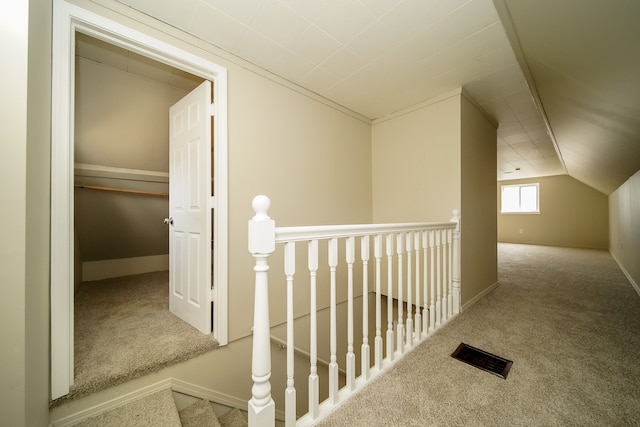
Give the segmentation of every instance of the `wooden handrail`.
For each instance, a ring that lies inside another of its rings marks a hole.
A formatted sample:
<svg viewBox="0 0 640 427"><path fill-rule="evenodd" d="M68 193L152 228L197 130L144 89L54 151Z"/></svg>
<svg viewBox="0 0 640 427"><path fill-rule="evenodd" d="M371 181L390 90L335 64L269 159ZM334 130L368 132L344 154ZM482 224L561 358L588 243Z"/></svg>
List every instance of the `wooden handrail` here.
<svg viewBox="0 0 640 427"><path fill-rule="evenodd" d="M75 188L95 190L125 193L134 194L144 195L165 197L169 197L169 193L165 192L156 192L139 190L108 187L90 185L78 184L73 185Z"/></svg>

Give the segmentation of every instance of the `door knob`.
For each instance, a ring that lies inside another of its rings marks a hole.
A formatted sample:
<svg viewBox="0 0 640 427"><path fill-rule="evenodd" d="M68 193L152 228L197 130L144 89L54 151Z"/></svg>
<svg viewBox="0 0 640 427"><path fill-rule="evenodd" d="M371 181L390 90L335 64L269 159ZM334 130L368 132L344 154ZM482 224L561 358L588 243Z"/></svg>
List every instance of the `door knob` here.
<svg viewBox="0 0 640 427"><path fill-rule="evenodd" d="M171 217L167 217L169 218L165 218L163 222L165 223L163 224L169 225L173 225L173 218Z"/></svg>

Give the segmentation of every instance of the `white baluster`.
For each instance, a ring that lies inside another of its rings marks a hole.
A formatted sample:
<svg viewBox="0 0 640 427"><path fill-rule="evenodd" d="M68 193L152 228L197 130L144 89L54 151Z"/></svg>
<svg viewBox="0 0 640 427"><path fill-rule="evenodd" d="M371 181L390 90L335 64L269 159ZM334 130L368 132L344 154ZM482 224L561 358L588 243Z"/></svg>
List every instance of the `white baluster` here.
<svg viewBox="0 0 640 427"><path fill-rule="evenodd" d="M348 273L347 306L348 310L347 323L347 352L346 356L347 388L349 390L354 390L355 386L355 358L353 342L354 337L353 328L354 330L353 307L353 265L355 261L355 238L352 236L346 239L346 258Z"/></svg>
<svg viewBox="0 0 640 427"><path fill-rule="evenodd" d="M331 238L328 247L329 254L328 258L330 270L330 352L329 375L329 400L335 405L338 401L338 379L337 348L337 339L336 298L336 272L338 261L338 245L337 238Z"/></svg>
<svg viewBox="0 0 640 427"><path fill-rule="evenodd" d="M411 233L407 232L405 237L407 260L407 311L405 332L406 336L405 340L406 346L411 347L413 344L413 316L412 293L412 289L413 285L412 280L412 261L413 239Z"/></svg>
<svg viewBox="0 0 640 427"><path fill-rule="evenodd" d="M387 312L388 323L386 341L387 353L387 357L390 361L394 359L394 344L393 337L394 339L393 322L393 283L392 274L393 270L392 266L393 262L393 234L387 234L386 239L387 271Z"/></svg>
<svg viewBox="0 0 640 427"><path fill-rule="evenodd" d="M403 241L404 233L397 233L396 251L398 258L398 314L396 338L397 338L397 346L396 351L401 354L404 353L404 316L403 283L403 260L404 248Z"/></svg>
<svg viewBox="0 0 640 427"><path fill-rule="evenodd" d="M376 262L376 334L374 342L374 361L376 368L380 369L382 365L382 360L383 356L382 351L382 346L383 342L382 335L381 302L381 268L382 246L382 235L376 235L374 239L374 255Z"/></svg>
<svg viewBox="0 0 640 427"><path fill-rule="evenodd" d="M423 259L423 296L424 303L423 314L423 326L422 330L424 335L428 334L429 318L428 316L429 312L428 283L428 238L429 232L425 230L426 231L421 232L422 241Z"/></svg>
<svg viewBox="0 0 640 427"><path fill-rule="evenodd" d="M317 297L316 288L318 264L318 240L313 240L308 242L308 267L310 274L310 364L309 387L309 412L312 419L316 419L319 412L319 378L317 372Z"/></svg>
<svg viewBox="0 0 640 427"><path fill-rule="evenodd" d="M461 310L461 299L460 276L460 262L461 258L460 251L460 216L458 210L453 210L453 217L450 221L456 222L456 227L452 234L453 244L452 282L453 304L453 315L458 314Z"/></svg>
<svg viewBox="0 0 640 427"><path fill-rule="evenodd" d="M295 242L287 242L284 247L285 265L285 272L287 283L287 379L287 386L285 392L285 426L295 426L296 420L296 392L294 384L294 351L295 347L294 338L294 299L293 280L295 272Z"/></svg>
<svg viewBox="0 0 640 427"><path fill-rule="evenodd" d="M368 265L370 248L369 247L369 236L361 236L361 258L363 266L362 299L362 308L363 316L362 325L363 335L361 349L361 375L365 380L369 380L370 357L369 338L368 334L369 326L368 309L369 311L368 300L369 291L368 286Z"/></svg>
<svg viewBox="0 0 640 427"><path fill-rule="evenodd" d="M447 229L441 230L442 253L442 291L441 304L442 310L441 317L443 323L448 317L447 305L448 295L448 268L447 235Z"/></svg>
<svg viewBox="0 0 640 427"><path fill-rule="evenodd" d="M415 304L416 310L414 322L415 324L415 337L416 341L420 341L421 337L421 327L422 325L421 314L420 275L420 232L414 232L413 235L414 239L415 261L415 289L416 299Z"/></svg>
<svg viewBox="0 0 640 427"><path fill-rule="evenodd" d="M436 312L435 329L439 328L441 325L441 321L442 309L441 305L442 291L441 292L442 284L442 270L441 266L442 258L441 231L442 230L435 230L435 241L437 253L436 254L437 261L436 262L436 277L437 281L436 286Z"/></svg>
<svg viewBox="0 0 640 427"><path fill-rule="evenodd" d="M452 249L452 230L447 228L447 232L448 268L448 278L447 285L448 289L447 294L447 305L448 309L447 312L449 318L453 316L453 309L452 284L452 266L453 262Z"/></svg>
<svg viewBox="0 0 640 427"><path fill-rule="evenodd" d="M271 368L269 307L268 284L268 256L275 250L275 222L269 218L267 213L270 206L270 200L265 196L257 196L253 201L253 208L256 214L249 222L249 238L248 247L255 260L255 288L252 361L252 397L248 404L248 421L250 427L266 426L271 427L275 425L275 405L271 395L271 386L270 382Z"/></svg>
<svg viewBox="0 0 640 427"><path fill-rule="evenodd" d="M432 229L429 232L430 262L430 296L429 319L429 334L435 330L435 272L436 268L434 259L435 243L435 233Z"/></svg>

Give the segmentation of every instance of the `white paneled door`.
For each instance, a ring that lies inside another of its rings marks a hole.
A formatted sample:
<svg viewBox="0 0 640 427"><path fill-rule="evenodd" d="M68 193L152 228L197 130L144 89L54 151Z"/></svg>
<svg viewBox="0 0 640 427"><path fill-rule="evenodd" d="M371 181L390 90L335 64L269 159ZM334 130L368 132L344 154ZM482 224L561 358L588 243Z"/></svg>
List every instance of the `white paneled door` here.
<svg viewBox="0 0 640 427"><path fill-rule="evenodd" d="M169 172L170 176L169 216L165 221L169 228L169 305L170 311L205 334L210 333L212 328L211 289L211 240L212 232L211 209L209 203L211 192L211 145L212 85L210 81L206 81L170 108Z"/></svg>

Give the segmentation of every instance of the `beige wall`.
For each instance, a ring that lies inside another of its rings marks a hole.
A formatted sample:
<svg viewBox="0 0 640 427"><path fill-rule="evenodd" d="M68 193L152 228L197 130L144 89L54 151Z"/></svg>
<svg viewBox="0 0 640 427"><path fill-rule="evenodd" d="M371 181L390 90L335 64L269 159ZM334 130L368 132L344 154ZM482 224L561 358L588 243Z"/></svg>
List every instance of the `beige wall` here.
<svg viewBox="0 0 640 427"><path fill-rule="evenodd" d="M189 91L144 78L130 72L78 57L76 61L75 102L75 163L168 173L169 108ZM168 232L163 220L168 214L168 198L81 189L76 189L74 196L75 204L75 225L78 238L77 253L82 262L168 254ZM115 174L115 178L96 177L85 171L75 177L75 183L80 184L168 193L168 180L142 181L138 178L131 179Z"/></svg>
<svg viewBox="0 0 640 427"><path fill-rule="evenodd" d="M450 220L452 209L460 208L461 186L460 140L461 136L460 117L460 93L456 92L447 97L426 104L417 109L399 114L392 118L374 121L372 129L373 189L373 219L375 223L396 222L445 221Z"/></svg>
<svg viewBox="0 0 640 427"><path fill-rule="evenodd" d="M636 290L640 295L640 172L637 172L609 196L609 233L610 237L609 246L610 251L627 276L633 283Z"/></svg>
<svg viewBox="0 0 640 427"><path fill-rule="evenodd" d="M0 375L3 379L0 400L0 411L3 415L3 421L13 425L25 425L26 413L27 366L26 361L26 319L24 315L26 306L26 241L25 236L27 224L26 211L27 140L28 40L28 3L26 2L11 9L0 18L0 45L6 62L0 82L3 100L0 118L3 131L3 142L0 146L0 186L4 208L0 214L3 224L8 224L3 233L3 243L0 249L0 302L0 329L3 342L2 355L3 362L0 366Z"/></svg>
<svg viewBox="0 0 640 427"><path fill-rule="evenodd" d="M390 118L374 122L372 133L373 181L373 210L374 222L448 221L452 216L452 209L461 210L462 218L461 264L462 302L466 303L483 292L497 281L495 201L496 143L496 127L459 91Z"/></svg>
<svg viewBox="0 0 640 427"><path fill-rule="evenodd" d="M168 172L169 108L188 93L188 91L149 80L138 75L80 57L76 60L75 127L75 163L152 171Z"/></svg>
<svg viewBox="0 0 640 427"><path fill-rule="evenodd" d="M607 196L569 176L562 175L532 179L500 181L497 186L498 238L499 242L521 243L557 246L595 248L608 248L608 213ZM500 197L501 185L529 183L539 182L539 194L540 214L500 214ZM518 232L522 229L523 233Z"/></svg>
<svg viewBox="0 0 640 427"><path fill-rule="evenodd" d="M1 117L4 141L0 145L0 190L4 208L0 217L5 225L0 253L0 334L2 341L0 375L0 412L3 424L19 426L48 426L49 375L48 322L49 304L48 293L49 193L50 65L50 38L51 2L32 2L19 2L3 11L0 20L0 48L5 62L0 87L3 99Z"/></svg>
<svg viewBox="0 0 640 427"><path fill-rule="evenodd" d="M162 222L168 215L168 197L153 196L82 189L76 189L74 193L75 211L75 229L78 235L82 262L116 259L168 254L168 235L167 226ZM148 183L134 182L132 186L137 190L148 191L168 192L168 183ZM93 179L81 179L82 183L89 185L110 186L117 188L128 188L121 180Z"/></svg>
<svg viewBox="0 0 640 427"><path fill-rule="evenodd" d="M29 1L29 75L27 153L27 209L26 258L27 262L26 277L26 331L27 351L26 364L27 389L26 396L27 400L26 425L33 426L45 425L48 418L49 382L49 317L50 295L49 278L50 190L51 66L51 2Z"/></svg>
<svg viewBox="0 0 640 427"><path fill-rule="evenodd" d="M249 71L236 67L229 67L229 271L230 339L249 335L252 317L243 308L247 298L252 298L254 278L252 272L253 259L247 251L247 222L253 215L251 201L255 195L264 194L270 197L272 204L269 214L279 226L317 224L362 223L371 222L371 170L370 125ZM281 282L271 287L271 311L272 325L285 321L284 301L285 289ZM297 316L308 312L308 288L303 286L297 289ZM279 257L270 261L275 274L282 265ZM304 258L299 256L299 271L304 271Z"/></svg>
<svg viewBox="0 0 640 427"><path fill-rule="evenodd" d="M495 210L496 150L497 133L496 124L486 117L466 96L461 96L461 103L461 229L461 273L462 305L468 303L483 295L489 287L497 282L497 228Z"/></svg>

